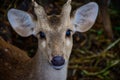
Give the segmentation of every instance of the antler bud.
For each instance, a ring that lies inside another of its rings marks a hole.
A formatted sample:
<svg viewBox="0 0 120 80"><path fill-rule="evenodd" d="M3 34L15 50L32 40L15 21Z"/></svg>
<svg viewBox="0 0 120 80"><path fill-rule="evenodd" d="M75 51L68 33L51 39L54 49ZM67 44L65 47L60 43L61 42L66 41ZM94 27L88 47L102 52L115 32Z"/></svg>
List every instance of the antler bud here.
<svg viewBox="0 0 120 80"><path fill-rule="evenodd" d="M65 22L66 22L67 19L67 21L70 20L70 16L71 8L71 0L68 0L64 5L62 9L61 15L62 17L62 21Z"/></svg>
<svg viewBox="0 0 120 80"><path fill-rule="evenodd" d="M45 16L46 16L46 14L43 7L37 4L38 3L33 0L32 1L34 6L34 10L37 17L39 19L40 16L40 19Z"/></svg>
<svg viewBox="0 0 120 80"><path fill-rule="evenodd" d="M45 12L44 8L40 5L34 0L32 0L34 7L34 11L37 17L38 23L39 25L43 25L45 22L46 24L47 19L47 14ZM44 25L47 29L48 27L48 25L47 24ZM40 26L42 27L44 26ZM39 30L38 28L37 30ZM46 25L47 26L45 26L45 25Z"/></svg>
<svg viewBox="0 0 120 80"><path fill-rule="evenodd" d="M71 1L73 0L68 0L67 3L67 4L71 4Z"/></svg>
<svg viewBox="0 0 120 80"><path fill-rule="evenodd" d="M37 7L39 5L33 0L32 1L34 6Z"/></svg>

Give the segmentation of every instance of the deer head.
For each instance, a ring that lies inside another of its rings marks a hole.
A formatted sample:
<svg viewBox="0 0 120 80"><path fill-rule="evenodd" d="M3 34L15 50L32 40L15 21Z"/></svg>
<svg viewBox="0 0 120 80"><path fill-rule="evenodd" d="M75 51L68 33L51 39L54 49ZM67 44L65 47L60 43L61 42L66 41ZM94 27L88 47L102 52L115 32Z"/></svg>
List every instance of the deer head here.
<svg viewBox="0 0 120 80"><path fill-rule="evenodd" d="M39 54L44 55L45 58L52 67L56 69L62 69L68 62L69 58L72 48L73 44L73 40L72 36L76 31L83 32L88 31L93 25L96 19L98 12L98 6L95 2L91 2L77 9L74 15L75 16L70 17L71 9L71 0L69 0L65 3L63 7L60 15L55 15L47 16L43 7L39 5L33 0L34 7L34 11L37 17L37 20L34 20L33 15L20 10L14 9L10 9L8 12L8 19L14 30L20 35L24 37L26 37L32 35L36 36L38 39L38 50Z"/></svg>

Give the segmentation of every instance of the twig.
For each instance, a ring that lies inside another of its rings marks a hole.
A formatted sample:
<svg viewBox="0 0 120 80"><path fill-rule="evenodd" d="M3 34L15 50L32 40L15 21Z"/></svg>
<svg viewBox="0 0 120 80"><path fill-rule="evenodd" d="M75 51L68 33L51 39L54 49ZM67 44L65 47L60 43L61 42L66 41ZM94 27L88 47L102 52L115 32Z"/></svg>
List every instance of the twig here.
<svg viewBox="0 0 120 80"><path fill-rule="evenodd" d="M120 38L118 39L110 45L105 49L104 50L102 53L105 53L113 47L118 43L120 42Z"/></svg>

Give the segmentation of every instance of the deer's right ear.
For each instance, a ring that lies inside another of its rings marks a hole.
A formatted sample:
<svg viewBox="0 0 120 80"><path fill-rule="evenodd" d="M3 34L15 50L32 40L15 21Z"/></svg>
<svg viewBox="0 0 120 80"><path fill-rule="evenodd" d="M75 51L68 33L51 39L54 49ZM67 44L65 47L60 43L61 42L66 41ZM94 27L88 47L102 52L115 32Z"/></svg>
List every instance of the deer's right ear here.
<svg viewBox="0 0 120 80"><path fill-rule="evenodd" d="M97 3L93 2L91 2L77 9L75 14L74 17L73 23L74 25L74 31L85 32L89 30L93 25L94 24L98 14L98 7Z"/></svg>
<svg viewBox="0 0 120 80"><path fill-rule="evenodd" d="M8 19L12 27L16 32L17 33L21 36L25 37L29 36L33 34L33 31L35 27L35 25L34 21L33 21L31 16L29 16L31 15L26 12L20 10L14 9L10 9L8 12Z"/></svg>

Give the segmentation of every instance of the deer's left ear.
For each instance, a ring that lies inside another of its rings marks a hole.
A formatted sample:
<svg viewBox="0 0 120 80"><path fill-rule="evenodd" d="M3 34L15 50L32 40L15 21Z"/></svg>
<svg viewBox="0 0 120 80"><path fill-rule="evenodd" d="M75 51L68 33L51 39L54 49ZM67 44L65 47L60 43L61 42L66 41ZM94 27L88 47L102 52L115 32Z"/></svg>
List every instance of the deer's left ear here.
<svg viewBox="0 0 120 80"><path fill-rule="evenodd" d="M84 32L89 30L93 25L95 22L98 12L98 6L95 2L91 2L77 9L74 15L73 23L74 27L74 31Z"/></svg>
<svg viewBox="0 0 120 80"><path fill-rule="evenodd" d="M35 23L32 18L31 15L26 12L20 10L14 9L10 9L8 12L8 19L12 27L16 32L17 33L21 36L25 37L29 36L33 34L33 31L35 27Z"/></svg>

